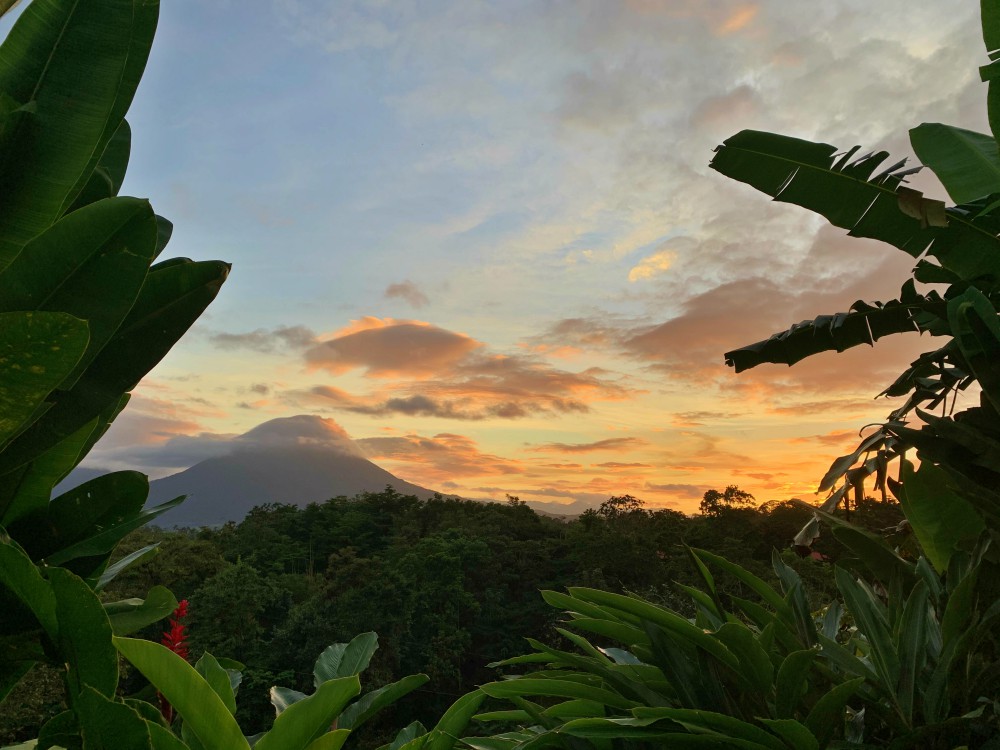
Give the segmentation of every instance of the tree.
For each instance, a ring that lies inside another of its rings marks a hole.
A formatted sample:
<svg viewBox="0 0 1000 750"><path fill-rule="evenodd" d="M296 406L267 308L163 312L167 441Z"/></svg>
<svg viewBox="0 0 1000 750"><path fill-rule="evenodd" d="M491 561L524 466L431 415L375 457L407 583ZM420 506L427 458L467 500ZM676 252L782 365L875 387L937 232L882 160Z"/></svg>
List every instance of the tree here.
<svg viewBox="0 0 1000 750"><path fill-rule="evenodd" d="M645 502L628 494L621 496L613 496L601 503L597 511L598 514L607 520L616 519L634 513L645 513L644 508Z"/></svg>
<svg viewBox="0 0 1000 750"><path fill-rule="evenodd" d="M735 485L728 485L723 492L713 489L705 492L699 506L700 511L703 515L717 517L729 510L755 507L756 499L751 493L741 490Z"/></svg>

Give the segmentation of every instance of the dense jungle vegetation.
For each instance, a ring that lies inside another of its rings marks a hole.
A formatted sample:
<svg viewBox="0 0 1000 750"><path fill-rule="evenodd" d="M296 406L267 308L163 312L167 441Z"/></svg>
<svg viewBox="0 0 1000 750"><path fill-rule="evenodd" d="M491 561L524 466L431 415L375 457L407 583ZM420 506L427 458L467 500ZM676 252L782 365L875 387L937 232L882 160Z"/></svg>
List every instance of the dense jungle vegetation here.
<svg viewBox="0 0 1000 750"><path fill-rule="evenodd" d="M543 601L539 590L583 586L635 594L695 615L678 586L699 584L686 544L715 552L776 584L771 565L771 550L786 548L783 558L805 578L816 608L836 593L831 565L845 550L835 539L822 540L823 560L796 555L788 542L812 514L794 503L746 504L708 503L700 515L645 508L642 501L627 496L610 498L599 508L567 521L540 515L514 497L503 503L483 503L443 498L425 501L389 490L307 506L271 505L255 508L243 522L214 529L165 531L151 527L138 530L122 541L121 554L159 543L159 555L120 574L104 591L109 600L142 597L157 584L190 601L189 642L194 660L204 651L226 655L245 664L237 719L251 733L268 728L273 715L267 690L274 684L306 687L316 655L331 643L346 642L361 632L376 631L380 645L367 674L373 688L410 673L426 673L431 681L380 717L361 746L376 746L413 720L429 723L465 692L499 675L485 665L526 651L526 638L559 639L553 628L560 615ZM50 677L26 682L0 710L0 742L36 736L39 721L64 708L58 682ZM863 527L893 532L902 519L898 504L867 499L852 512L852 520ZM159 640L163 624L147 628L148 637ZM736 581L729 588L742 595L746 587Z"/></svg>

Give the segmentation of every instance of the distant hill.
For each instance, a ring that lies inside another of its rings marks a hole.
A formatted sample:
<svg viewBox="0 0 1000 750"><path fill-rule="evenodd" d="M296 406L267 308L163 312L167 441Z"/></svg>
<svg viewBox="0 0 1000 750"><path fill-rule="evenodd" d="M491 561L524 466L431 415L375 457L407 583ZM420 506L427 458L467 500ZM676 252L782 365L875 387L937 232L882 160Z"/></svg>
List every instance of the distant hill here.
<svg viewBox="0 0 1000 750"><path fill-rule="evenodd" d="M302 506L340 496L353 497L364 492L380 492L390 485L399 493L428 499L436 492L400 479L367 459L359 446L335 421L310 414L269 420L240 435L218 439L184 438L180 447L168 440L157 449L176 458L179 454L187 459L185 464L153 464L191 467L151 482L147 508L185 494L188 498L183 504L153 521L158 526L215 526L231 521L240 522L254 506L275 502ZM581 500L568 504L528 500L527 504L538 513L564 521L571 520L592 504ZM54 490L57 495L110 470L91 465L77 468ZM141 471L149 457L138 454L130 467ZM472 498L484 502L495 502L490 498Z"/></svg>
<svg viewBox="0 0 1000 750"><path fill-rule="evenodd" d="M151 482L147 508L185 494L187 501L155 520L155 524L163 527L217 525L230 521L241 521L254 506L275 501L302 506L341 495L351 497L366 491L379 492L390 486L400 493L426 499L436 494L431 490L403 481L365 458L355 442L333 421L309 415L272 419L226 442L212 444L213 455L180 472ZM56 495L106 472L95 467L80 467L73 471L55 490Z"/></svg>
<svg viewBox="0 0 1000 750"><path fill-rule="evenodd" d="M314 446L275 448L241 448L230 455L207 459L182 472L151 482L148 505L155 505L183 494L189 497L182 505L158 518L154 523L161 526L209 526L242 520L254 506L269 502L279 502L303 506L342 495L350 497L366 491L378 492L390 485L401 494L412 494L424 499L433 496L433 491L403 481L364 458Z"/></svg>

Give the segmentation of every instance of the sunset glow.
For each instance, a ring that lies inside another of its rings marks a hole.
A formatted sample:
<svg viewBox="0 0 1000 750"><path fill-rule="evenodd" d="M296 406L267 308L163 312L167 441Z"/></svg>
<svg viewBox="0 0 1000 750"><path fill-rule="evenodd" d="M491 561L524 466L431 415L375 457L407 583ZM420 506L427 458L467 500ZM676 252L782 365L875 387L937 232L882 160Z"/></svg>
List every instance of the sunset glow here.
<svg viewBox="0 0 1000 750"><path fill-rule="evenodd" d="M715 146L740 129L753 128L910 157L906 128L926 120L987 131L976 3L757 2L673 0L487 3L284 0L255 3L177 1L165 3L149 69L129 116L135 136L124 194L147 197L175 225L170 254L231 261L233 272L216 303L137 390L129 407L86 461L92 468L137 468L157 477L177 472L267 419L314 414L376 463L406 481L461 497L502 499L509 494L578 511L615 495L634 494L653 506L692 511L705 491L735 483L761 501L812 496L831 460L853 449L863 426L883 419L893 405L875 397L928 343L915 334L786 367L767 366L736 376L722 355L806 319L847 309L854 301L896 297L914 259L885 245L851 238L797 207L780 204L707 168ZM918 175L915 186L941 196L930 175Z"/></svg>

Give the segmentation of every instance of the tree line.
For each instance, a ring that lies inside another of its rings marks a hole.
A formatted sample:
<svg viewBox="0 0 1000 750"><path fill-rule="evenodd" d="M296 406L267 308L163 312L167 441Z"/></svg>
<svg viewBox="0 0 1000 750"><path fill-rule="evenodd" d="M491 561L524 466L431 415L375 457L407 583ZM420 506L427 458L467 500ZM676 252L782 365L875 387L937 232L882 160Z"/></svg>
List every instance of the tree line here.
<svg viewBox="0 0 1000 750"><path fill-rule="evenodd" d="M706 492L700 514L689 516L675 510L647 508L642 499L619 495L567 521L537 513L514 496L501 503L483 503L444 497L422 500L390 489L308 505L268 504L253 509L243 521L216 528L169 530L147 527L135 531L122 543L121 555L158 543L159 555L120 573L103 594L108 601L142 596L158 584L189 601L188 625L192 662L207 650L245 663L237 718L248 731L263 731L274 717L267 690L276 683L302 689L311 678L312 661L327 646L370 630L379 634L381 644L367 675L374 687L411 673L426 672L431 681L367 728L374 746L390 739L387 733L416 719L429 722L461 694L499 675L485 665L526 652L526 638L559 639L552 627L559 615L540 598L539 590L584 586L629 593L695 614L681 587L699 585L687 546L711 550L773 582L770 560L774 548L808 581L817 600L835 591L829 564L843 552L834 538L821 538L822 558L797 556L788 543L811 513L792 502L772 502L757 507L753 497L736 487ZM39 668L0 708L0 742L34 736L44 715L61 709L59 689L45 668ZM898 505L867 499L852 519L876 530L897 525L901 517ZM162 622L146 630L145 636L158 641ZM141 689L142 679L133 675L127 687Z"/></svg>

